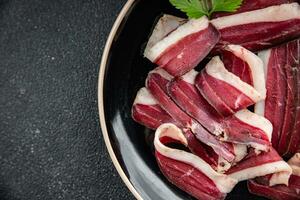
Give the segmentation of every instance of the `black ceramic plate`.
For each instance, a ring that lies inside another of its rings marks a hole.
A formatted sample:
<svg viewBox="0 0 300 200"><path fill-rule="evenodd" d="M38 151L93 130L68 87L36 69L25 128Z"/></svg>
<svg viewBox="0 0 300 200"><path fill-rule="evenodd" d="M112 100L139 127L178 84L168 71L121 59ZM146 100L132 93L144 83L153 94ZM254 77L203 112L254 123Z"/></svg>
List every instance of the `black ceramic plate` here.
<svg viewBox="0 0 300 200"><path fill-rule="evenodd" d="M101 125L106 144L114 164L123 180L135 197L139 199L150 199L157 200L166 199L170 200L185 199L192 199L190 196L170 184L162 175L157 165L152 152L152 140L153 132L134 122L131 117L131 107L136 94L139 89L144 86L147 73L155 66L142 56L142 50L152 29L153 24L157 18L163 13L173 14L179 16L183 15L170 6L167 0L129 0L120 14L112 30L104 52L100 71L99 82L99 109ZM245 181L239 184L227 197L229 199L260 199L248 192Z"/></svg>

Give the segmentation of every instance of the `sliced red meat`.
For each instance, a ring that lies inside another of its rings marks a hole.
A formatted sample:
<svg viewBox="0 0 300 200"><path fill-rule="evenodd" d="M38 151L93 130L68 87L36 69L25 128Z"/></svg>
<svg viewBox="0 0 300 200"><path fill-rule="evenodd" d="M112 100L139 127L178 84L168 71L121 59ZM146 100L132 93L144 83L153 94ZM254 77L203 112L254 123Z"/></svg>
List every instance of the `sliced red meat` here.
<svg viewBox="0 0 300 200"><path fill-rule="evenodd" d="M182 150L174 149L166 146L161 139L167 137L177 141L177 142L187 146L187 141L183 134L179 128L172 124L164 124L156 130L154 142L156 153L156 158L160 168L163 173L168 180L175 185L198 199L225 199L226 193L230 192L237 182L237 181L223 174L220 174L214 171L205 161L198 157L190 153L186 152Z"/></svg>
<svg viewBox="0 0 300 200"><path fill-rule="evenodd" d="M249 180L248 183L248 190L253 194L265 197L269 199L276 200L295 200L300 199L300 197L299 190L295 190L282 185L278 185L271 187L257 183L255 180Z"/></svg>
<svg viewBox="0 0 300 200"><path fill-rule="evenodd" d="M294 154L297 150L300 144L299 131L300 126L297 127L299 119L297 119L298 115L299 99L300 90L298 86L300 78L299 71L299 59L300 53L299 40L295 40L290 42L263 52L259 53L260 56L264 62L264 67L267 74L266 78L267 96L263 106L260 111L266 118L270 120L273 125L272 144L274 148L278 151L280 155L284 155L289 152L289 154ZM289 146L294 147L293 150L289 150Z"/></svg>
<svg viewBox="0 0 300 200"><path fill-rule="evenodd" d="M192 19L178 27L156 43L150 48L146 48L144 55L151 61L163 68L169 73L174 76L180 76L197 66L207 55L219 40L220 35L216 28L210 24L209 20L205 17L198 19Z"/></svg>
<svg viewBox="0 0 300 200"><path fill-rule="evenodd" d="M282 65L285 73L287 85L286 92L286 102L284 119L281 133L278 145L278 151L281 156L287 153L290 140L292 133L294 130L298 100L297 101L298 96L297 91L297 84L299 80L297 77L298 70L294 70L298 67L299 69L299 59L300 55L298 54L300 50L298 46L299 41L293 41L295 42L290 42L282 46L285 48L286 56L286 60L284 65ZM294 61L297 59L298 63ZM300 143L297 144L300 145Z"/></svg>
<svg viewBox="0 0 300 200"><path fill-rule="evenodd" d="M160 17L155 26L147 43L146 47L144 51L144 56L147 57L151 55L148 55L151 48L160 41L166 37L172 32L178 28L178 27L187 22L187 19L181 18L174 16L166 14L165 14L161 17Z"/></svg>
<svg viewBox="0 0 300 200"><path fill-rule="evenodd" d="M227 174L231 177L240 181L251 179L256 177L263 176L280 172L286 171L291 173L291 169L289 165L285 162L282 159L278 154L272 147L269 152L263 152L256 156L256 155L249 157L248 157L244 159L236 165L228 170L226 173Z"/></svg>
<svg viewBox="0 0 300 200"><path fill-rule="evenodd" d="M264 64L267 66L267 82L266 80L267 96L265 102L264 116L271 121L273 125L272 142L273 148L277 149L282 129L282 125L284 120L285 107L286 103L286 79L282 64L284 64L286 60L286 56L284 48L278 48L265 53L269 55L267 61L268 62Z"/></svg>
<svg viewBox="0 0 300 200"><path fill-rule="evenodd" d="M226 68L231 72L237 76L243 81L251 85L265 98L266 96L266 82L264 73L264 65L262 60L258 56L246 49L239 45L227 45L223 53L223 61ZM258 111L264 106L264 101L261 101L255 104L255 113L264 115Z"/></svg>
<svg viewBox="0 0 300 200"><path fill-rule="evenodd" d="M141 88L138 92L136 98L132 107L132 118L137 122L153 130L156 130L161 124L166 123L176 123L158 104L154 98L146 88Z"/></svg>
<svg viewBox="0 0 300 200"><path fill-rule="evenodd" d="M239 111L264 99L264 96L248 84L242 81L237 76L225 69L224 65L219 57L214 57L206 66L206 67L196 78L196 86L205 99L224 117L229 116Z"/></svg>
<svg viewBox="0 0 300 200"><path fill-rule="evenodd" d="M169 94L179 107L195 119L210 132L226 141L248 145L261 150L267 150L270 145L268 134L269 136L272 131L272 125L266 119L248 111L242 111L232 116L225 118L218 114L215 110L202 96L197 90L194 84L198 72L192 71L179 78L175 79L168 84ZM266 127L265 129L261 129L261 127Z"/></svg>
<svg viewBox="0 0 300 200"><path fill-rule="evenodd" d="M292 64L292 68L296 71L294 71L296 75L294 75L296 82L297 83L295 87L297 88L296 96L294 98L296 99L295 110L295 121L292 133L291 134L288 147L287 153L290 155L292 155L296 153L296 152L300 152L300 40L297 40L292 43L295 45L295 49L293 51L293 57L292 61L294 61L294 64Z"/></svg>
<svg viewBox="0 0 300 200"><path fill-rule="evenodd" d="M271 187L270 184L268 177L261 177L254 180L252 180L248 181L248 188L251 193L269 198L271 199L278 200L286 199L287 200L300 199L300 153L296 153L288 162L288 163L292 169L292 173L293 173L290 177L288 183L288 185L276 185Z"/></svg>
<svg viewBox="0 0 300 200"><path fill-rule="evenodd" d="M216 18L229 15L251 11L264 8L271 6L284 4L288 3L297 2L296 0L243 0L241 7L235 12L234 13L222 12L218 12L214 14L212 18Z"/></svg>
<svg viewBox="0 0 300 200"><path fill-rule="evenodd" d="M167 85L169 81L156 72L151 72L153 73L149 73L146 83L148 89L162 108L181 126L191 130L200 141L212 147L217 154L225 159L230 162L234 161L235 156L233 152L233 148L231 144L223 142L219 140L215 136L211 134L196 121L189 116L176 105L171 98L167 95Z"/></svg>
<svg viewBox="0 0 300 200"><path fill-rule="evenodd" d="M224 50L222 53L222 59L225 66L227 70L236 75L243 81L249 84L249 85L253 85L253 82L250 69L247 63L233 54L232 52Z"/></svg>
<svg viewBox="0 0 300 200"><path fill-rule="evenodd" d="M155 130L164 123L171 123L176 125L175 120L159 106L154 98L146 88L141 88L138 92L133 105L132 110L132 116L135 121L151 129ZM226 170L230 167L229 163L224 161L220 164L220 159L218 155L214 152L212 148L202 143L198 140L196 138L192 132L187 129L184 134L188 142L188 147L191 152L200 157L213 167L216 170L222 172Z"/></svg>
<svg viewBox="0 0 300 200"><path fill-rule="evenodd" d="M252 51L258 51L296 38L300 36L300 7L298 3L293 3L289 4L283 4L262 9L246 12L218 18L211 21L214 26L221 32L221 38L214 50L214 52L224 48L224 45L231 44L238 44Z"/></svg>

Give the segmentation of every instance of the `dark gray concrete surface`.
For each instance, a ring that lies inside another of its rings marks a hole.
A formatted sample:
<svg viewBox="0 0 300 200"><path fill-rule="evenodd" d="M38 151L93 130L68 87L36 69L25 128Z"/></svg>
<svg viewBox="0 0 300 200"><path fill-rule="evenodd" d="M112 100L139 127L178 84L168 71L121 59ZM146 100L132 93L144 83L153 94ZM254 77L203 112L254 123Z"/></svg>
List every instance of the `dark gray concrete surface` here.
<svg viewBox="0 0 300 200"><path fill-rule="evenodd" d="M116 17L126 0L0 0L0 199L18 200L33 199L134 199L117 174L108 155L101 133L99 125L97 103L97 84L99 65L104 45L109 32Z"/></svg>

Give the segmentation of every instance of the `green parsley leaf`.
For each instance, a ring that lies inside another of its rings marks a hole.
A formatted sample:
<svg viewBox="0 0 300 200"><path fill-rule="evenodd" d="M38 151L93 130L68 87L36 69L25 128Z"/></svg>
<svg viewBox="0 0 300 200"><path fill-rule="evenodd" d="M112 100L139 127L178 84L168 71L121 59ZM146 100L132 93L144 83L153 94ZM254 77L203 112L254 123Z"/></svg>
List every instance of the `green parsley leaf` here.
<svg viewBox="0 0 300 200"><path fill-rule="evenodd" d="M242 0L212 0L212 9L210 9L214 12L218 12L222 11L227 12L234 12L241 6L242 2Z"/></svg>
<svg viewBox="0 0 300 200"><path fill-rule="evenodd" d="M183 12L185 12L189 18L199 18L205 15L208 15L208 12L205 8L202 1L198 0L170 0L170 3L175 7Z"/></svg>
<svg viewBox="0 0 300 200"><path fill-rule="evenodd" d="M243 1L244 0L169 0L172 5L183 12L185 12L189 18L199 18L205 15L209 17L210 17L213 12L221 12L219 11L226 12L235 12L241 5Z"/></svg>

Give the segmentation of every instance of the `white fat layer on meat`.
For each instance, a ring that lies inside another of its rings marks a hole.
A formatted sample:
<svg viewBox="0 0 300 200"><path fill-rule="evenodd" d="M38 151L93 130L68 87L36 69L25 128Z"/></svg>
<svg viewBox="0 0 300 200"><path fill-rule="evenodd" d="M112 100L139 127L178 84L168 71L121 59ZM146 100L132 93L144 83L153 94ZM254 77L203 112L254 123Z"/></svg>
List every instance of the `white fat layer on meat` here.
<svg viewBox="0 0 300 200"><path fill-rule="evenodd" d="M271 177L269 181L269 186L271 186L283 184L287 186L288 186L289 182L289 179L292 173L292 170L291 169L287 171L277 172L279 173L274 173Z"/></svg>
<svg viewBox="0 0 300 200"><path fill-rule="evenodd" d="M300 176L300 153L296 153L288 162L288 163L291 167L293 171L293 175Z"/></svg>
<svg viewBox="0 0 300 200"><path fill-rule="evenodd" d="M240 161L246 156L248 152L247 151L247 146L243 144L235 144L233 145L234 149L234 153L236 156L234 162L236 163Z"/></svg>
<svg viewBox="0 0 300 200"><path fill-rule="evenodd" d="M239 45L228 45L226 49L234 54L234 55L247 63L250 69L253 82L253 87L261 94L262 98L264 98L265 100L266 94L266 86L265 81L264 70L263 61L256 55L255 54Z"/></svg>
<svg viewBox="0 0 300 200"><path fill-rule="evenodd" d="M135 104L150 105L156 105L158 104L154 97L152 95L148 90L148 89L144 87L142 88L141 88L138 92L134 101L134 106Z"/></svg>
<svg viewBox="0 0 300 200"><path fill-rule="evenodd" d="M271 6L266 8L237 14L223 17L217 18L211 21L211 23L219 29L224 29L224 28L236 26L246 24L264 22L276 22L285 21L293 19L300 19L300 7L298 3L292 3L288 4L283 4L275 6Z"/></svg>
<svg viewBox="0 0 300 200"><path fill-rule="evenodd" d="M193 85L194 85L196 76L198 75L198 72L193 69L187 73L186 74L182 76L182 80L183 80Z"/></svg>
<svg viewBox="0 0 300 200"><path fill-rule="evenodd" d="M155 69L149 72L150 73L154 73L158 74L164 78L170 81L174 78L173 76L168 73L168 72L163 69L158 67L158 68Z"/></svg>
<svg viewBox="0 0 300 200"><path fill-rule="evenodd" d="M155 26L151 35L149 39L146 47L144 52L144 56L147 57L148 57L149 51L154 45L165 37L171 32L181 25L186 22L186 19L180 18L175 16L164 14L159 20Z"/></svg>
<svg viewBox="0 0 300 200"><path fill-rule="evenodd" d="M207 163L199 157L191 153L181 150L169 148L160 142L160 138L166 136L181 142L182 144L187 145L187 141L181 130L173 124L167 123L168 124L163 124L156 130L155 134L154 145L156 150L161 154L169 158L188 164L194 167L200 171L208 177L213 181L220 192L225 193L229 193L237 183L236 180L226 175L218 173Z"/></svg>
<svg viewBox="0 0 300 200"><path fill-rule="evenodd" d="M225 67L223 63L220 59L219 56L214 56L211 60L206 66L206 70L207 74L215 78L216 79L223 81L229 84L237 89L250 98L251 98L253 102L258 102L263 99L262 95L250 85L242 81L239 77L228 71ZM238 98L237 101L239 100Z"/></svg>
<svg viewBox="0 0 300 200"><path fill-rule="evenodd" d="M217 172L222 173L224 173L230 169L232 165L230 164L232 163L230 163L223 158L221 157L219 157L218 160Z"/></svg>
<svg viewBox="0 0 300 200"><path fill-rule="evenodd" d="M262 176L279 172L292 170L291 169L290 167L286 162L282 161L275 161L277 162L273 162L264 164L258 166L252 167L239 171L238 171L228 175L233 178L239 180L237 181L242 181L255 178L256 177Z"/></svg>
<svg viewBox="0 0 300 200"><path fill-rule="evenodd" d="M263 63L264 74L265 80L265 84L267 84L267 80L268 68L269 61L271 53L271 50L266 50L259 52L258 55L262 61ZM263 101L258 102L255 106L254 110L256 114L263 116L265 115L265 100L261 100ZM265 86L266 88L266 85Z"/></svg>
<svg viewBox="0 0 300 200"><path fill-rule="evenodd" d="M234 116L245 123L250 125L251 126L261 129L265 133L269 140L270 142L271 140L273 128L272 124L269 120L264 117L261 116L246 109L244 109L242 110L237 112Z"/></svg>
<svg viewBox="0 0 300 200"><path fill-rule="evenodd" d="M151 61L153 62L166 50L172 45L177 43L179 41L185 37L194 33L196 33L207 28L209 24L209 20L205 16L198 19L192 19L185 23L180 26L175 30L158 42L151 48L149 50L145 56L146 57Z"/></svg>

